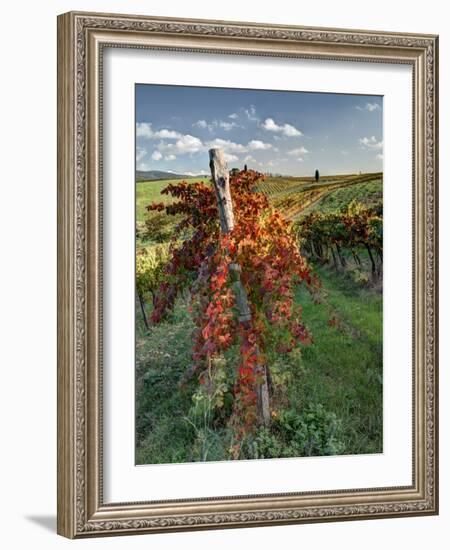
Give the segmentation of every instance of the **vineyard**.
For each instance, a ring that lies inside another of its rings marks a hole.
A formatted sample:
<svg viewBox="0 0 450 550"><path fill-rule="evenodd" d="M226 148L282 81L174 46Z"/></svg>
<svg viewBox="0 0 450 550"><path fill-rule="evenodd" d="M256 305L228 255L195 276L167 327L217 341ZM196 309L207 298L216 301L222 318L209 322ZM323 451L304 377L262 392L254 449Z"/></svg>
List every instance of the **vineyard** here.
<svg viewBox="0 0 450 550"><path fill-rule="evenodd" d="M282 213L287 220L296 220L318 203L324 201L327 197L332 196L334 192L349 188L357 191L361 186L369 184L377 184L381 190L382 182L381 174L375 173L373 174L367 174L340 176L334 176L324 177L316 184L312 178L285 178L279 177L269 178L258 186L258 190L264 193L269 199L270 203Z"/></svg>
<svg viewBox="0 0 450 550"><path fill-rule="evenodd" d="M311 177L266 177L249 170L232 177L229 185L235 212L221 212L212 180L136 182L136 421L137 463L153 463L367 453L382 451L382 175L378 173L320 177L319 182Z"/></svg>
<svg viewBox="0 0 450 550"><path fill-rule="evenodd" d="M271 205L279 209L285 218L291 220L296 220L303 214L311 210L313 205L320 203L321 210L330 200L343 194L343 200L333 205L331 209L348 204L353 198L366 205L367 201L378 204L382 202L382 173L368 174L328 176L321 177L319 183L315 183L314 178L308 177L268 177L256 186L256 190L265 194ZM174 202L174 198L169 195L164 195L160 192L170 184L174 184L178 180L161 180L136 182L136 214L138 227L142 227L148 219L147 205L154 201L161 202L167 204ZM199 179L194 178L185 180L188 184L200 181L208 186L209 178Z"/></svg>

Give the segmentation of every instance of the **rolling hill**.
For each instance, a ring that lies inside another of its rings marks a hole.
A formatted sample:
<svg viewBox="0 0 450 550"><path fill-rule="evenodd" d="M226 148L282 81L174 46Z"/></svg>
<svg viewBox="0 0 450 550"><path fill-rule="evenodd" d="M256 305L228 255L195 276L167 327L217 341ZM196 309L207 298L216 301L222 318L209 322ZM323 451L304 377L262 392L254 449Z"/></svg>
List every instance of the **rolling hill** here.
<svg viewBox="0 0 450 550"><path fill-rule="evenodd" d="M185 179L195 177L203 177L190 174L180 174L172 172L166 171L154 170L146 171L142 171L136 170L136 181L145 181L164 180L168 180Z"/></svg>

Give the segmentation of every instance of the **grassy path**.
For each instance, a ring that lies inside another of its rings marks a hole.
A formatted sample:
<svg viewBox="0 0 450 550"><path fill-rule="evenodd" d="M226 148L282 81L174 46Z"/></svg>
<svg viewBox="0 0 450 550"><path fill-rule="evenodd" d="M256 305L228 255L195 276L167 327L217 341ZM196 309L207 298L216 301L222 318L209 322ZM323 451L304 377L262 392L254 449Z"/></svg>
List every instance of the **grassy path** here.
<svg viewBox="0 0 450 550"><path fill-rule="evenodd" d="M292 387L291 400L300 407L304 401L321 403L340 418L344 429L346 453L375 452L382 452L382 295L376 291L359 287L344 275L338 275L326 269L318 269L326 296L326 304L314 304L306 290L300 289L296 299L302 304L304 320L313 335L314 344L304 349L302 355L304 376L302 380ZM329 326L330 308L332 316L335 312L339 319L338 326Z"/></svg>

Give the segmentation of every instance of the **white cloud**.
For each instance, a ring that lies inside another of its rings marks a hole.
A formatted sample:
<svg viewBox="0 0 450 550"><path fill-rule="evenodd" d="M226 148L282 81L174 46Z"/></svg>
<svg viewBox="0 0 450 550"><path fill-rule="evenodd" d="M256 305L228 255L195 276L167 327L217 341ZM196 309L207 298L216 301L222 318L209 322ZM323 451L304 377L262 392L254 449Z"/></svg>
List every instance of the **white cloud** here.
<svg viewBox="0 0 450 550"><path fill-rule="evenodd" d="M186 153L197 153L204 149L204 145L200 139L190 134L185 134L180 137L175 143L161 144L158 146L158 150L168 152L172 154L177 153L182 155Z"/></svg>
<svg viewBox="0 0 450 550"><path fill-rule="evenodd" d="M309 152L305 147L301 146L301 147L294 149L290 150L288 153L289 155L294 156L298 156L309 153Z"/></svg>
<svg viewBox="0 0 450 550"><path fill-rule="evenodd" d="M205 146L207 149L214 148L221 148L225 153L232 154L241 154L246 153L250 151L261 150L267 150L272 148L272 144L264 142L260 140L253 140L249 141L247 145L242 144L220 138L214 138L216 139L206 142Z"/></svg>
<svg viewBox="0 0 450 550"><path fill-rule="evenodd" d="M198 138L189 134L185 134L180 139L175 142L174 147L177 152L184 153L193 153L201 151L203 147L202 141Z"/></svg>
<svg viewBox="0 0 450 550"><path fill-rule="evenodd" d="M226 131L229 131L233 129L233 128L237 128L239 125L235 122L229 122L220 120L218 123L218 125Z"/></svg>
<svg viewBox="0 0 450 550"><path fill-rule="evenodd" d="M141 122L136 124L136 136L149 139L153 137L153 131L151 127L151 123Z"/></svg>
<svg viewBox="0 0 450 550"><path fill-rule="evenodd" d="M216 138L213 140L206 143L208 149L213 148L220 148L224 150L224 152L231 153L243 153L247 152L247 148L241 144L233 142L229 140L225 140L221 138Z"/></svg>
<svg viewBox="0 0 450 550"><path fill-rule="evenodd" d="M170 154L177 154L196 153L200 151L204 150L204 146L201 140L198 138L189 134L182 135L180 134L181 137L174 143L168 143L161 142L158 146L159 151Z"/></svg>
<svg viewBox="0 0 450 550"><path fill-rule="evenodd" d="M151 156L152 159L156 161L160 160L162 157L163 156L160 151L154 151Z"/></svg>
<svg viewBox="0 0 450 550"><path fill-rule="evenodd" d="M283 132L283 134L289 137L296 136L301 136L302 134L302 132L293 126L289 124L284 124L282 132Z"/></svg>
<svg viewBox="0 0 450 550"><path fill-rule="evenodd" d="M356 109L362 111L366 110L370 112L376 111L377 110L381 110L381 108L380 104L367 102L364 106L356 106Z"/></svg>
<svg viewBox="0 0 450 550"><path fill-rule="evenodd" d="M248 142L248 148L251 150L266 150L271 148L273 146L269 143L266 143L260 140L252 140Z"/></svg>
<svg viewBox="0 0 450 550"><path fill-rule="evenodd" d="M245 162L251 162L255 163L257 162L255 158L251 155L247 155L243 160Z"/></svg>
<svg viewBox="0 0 450 550"><path fill-rule="evenodd" d="M227 162L231 162L238 161L238 157L235 155L227 153L224 153L224 157Z"/></svg>
<svg viewBox="0 0 450 550"><path fill-rule="evenodd" d="M208 124L205 119L201 119L192 124L192 126L197 127L204 129L208 128Z"/></svg>
<svg viewBox="0 0 450 550"><path fill-rule="evenodd" d="M229 121L219 120L215 119L208 123L205 119L201 119L191 125L202 129L206 129L211 132L217 128L221 128L226 131L230 131L234 128L241 127L237 123L233 121Z"/></svg>
<svg viewBox="0 0 450 550"><path fill-rule="evenodd" d="M192 177L202 175L206 176L211 174L207 171L203 169L199 169L199 170L194 172L192 171L184 171L183 174Z"/></svg>
<svg viewBox="0 0 450 550"><path fill-rule="evenodd" d="M364 137L359 139L359 142L362 147L368 149L382 149L383 147L383 142L382 140L378 141L375 137L376 136L372 136L370 137Z"/></svg>
<svg viewBox="0 0 450 550"><path fill-rule="evenodd" d="M239 118L239 115L237 113L233 113L229 115L228 114L228 118L234 119L234 120Z"/></svg>
<svg viewBox="0 0 450 550"><path fill-rule="evenodd" d="M159 139L157 138L164 139L177 139L181 137L183 135L176 131L165 129L163 129L158 131L154 132L153 137L155 139Z"/></svg>
<svg viewBox="0 0 450 550"><path fill-rule="evenodd" d="M259 118L256 114L256 110L253 104L248 108L250 109L244 109L244 111L248 119L248 120L252 121L259 122L260 119Z"/></svg>
<svg viewBox="0 0 450 550"><path fill-rule="evenodd" d="M377 159L382 160L383 160L384 156L382 155L384 154L378 153L376 156Z"/></svg>
<svg viewBox="0 0 450 550"><path fill-rule="evenodd" d="M341 150L341 154L345 156L349 155L348 154L348 151L346 150Z"/></svg>
<svg viewBox="0 0 450 550"><path fill-rule="evenodd" d="M278 132L279 131L281 131L281 127L275 123L275 121L271 118L267 118L262 125L266 130Z"/></svg>
<svg viewBox="0 0 450 550"><path fill-rule="evenodd" d="M176 159L176 156L173 154L168 154L170 155L166 155L165 158L166 161L172 161Z"/></svg>
<svg viewBox="0 0 450 550"><path fill-rule="evenodd" d="M178 132L173 130L165 129L154 131L151 123L147 122L141 122L136 124L136 136L141 138L150 139L178 139L183 135Z"/></svg>
<svg viewBox="0 0 450 550"><path fill-rule="evenodd" d="M136 162L138 162L143 159L146 155L147 154L146 150L140 147L137 147L136 150Z"/></svg>
<svg viewBox="0 0 450 550"><path fill-rule="evenodd" d="M296 160L299 162L304 162L304 159L300 157L299 156Z"/></svg>
<svg viewBox="0 0 450 550"><path fill-rule="evenodd" d="M268 131L279 133L283 135L288 137L301 136L303 133L292 125L286 123L282 125L277 124L272 118L267 118L261 126Z"/></svg>

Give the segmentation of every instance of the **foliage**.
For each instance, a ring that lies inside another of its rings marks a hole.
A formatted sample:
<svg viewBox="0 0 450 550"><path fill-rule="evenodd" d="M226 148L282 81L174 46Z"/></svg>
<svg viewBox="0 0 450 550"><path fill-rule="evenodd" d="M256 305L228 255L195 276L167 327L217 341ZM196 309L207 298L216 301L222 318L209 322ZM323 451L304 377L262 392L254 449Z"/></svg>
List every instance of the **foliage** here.
<svg viewBox="0 0 450 550"><path fill-rule="evenodd" d="M382 296L370 287L361 287L344 274L320 266L316 269L322 283L321 294L326 293L326 303L316 304L306 286L301 284L294 296L295 303L302 306L302 319L314 336L314 344L286 355L274 353L267 358L275 393L271 395L272 409L278 414L285 410L295 411L301 416L310 405L322 404L325 410L335 413L342 430L335 437L345 446L345 454L378 453L383 451L382 408L383 385L382 340ZM191 335L194 325L188 310L189 296L179 297L167 321L152 326L150 332L146 331L138 308L136 319L136 404L137 450L136 459L138 464L189 462L202 460L204 455L207 461L228 460L231 441L227 423L233 407L232 382L237 349L229 350L221 363L210 370L223 375L227 388L210 391L208 382L202 385L194 377L183 386L178 383L192 364L192 342ZM330 311L327 303L332 306L336 315L343 320L344 329L329 328ZM243 445L247 458L256 457L253 447ZM205 427L203 411L211 406L208 416L209 422ZM198 404L192 397L202 391L202 397ZM273 416L269 430L272 431L277 424ZM217 396L223 391L223 406Z"/></svg>
<svg viewBox="0 0 450 550"><path fill-rule="evenodd" d="M305 412L323 404L324 411L336 414L335 443L338 451L352 454L382 452L382 296L370 285L361 285L370 275L361 249L356 250L363 261L363 266L351 264L351 251L343 247L342 256L347 259L347 268L338 273L321 264L323 260L313 262L322 283L321 295L326 294L326 299L319 304L304 283L295 288L294 308L302 307L302 320L314 336L314 345L303 348L296 346L288 354L280 353L269 344L263 355L270 367L270 377L272 421L268 428L256 428L241 439L240 457L248 458L288 456L300 442L280 419L288 412L306 421ZM137 464L226 460L235 441L233 433L235 427L230 419L234 411L234 389L237 378L238 359L241 342L238 336L228 349L211 355L211 369L206 361L192 362L192 332L200 329L193 319L199 299L195 287L199 268L194 268L186 277L185 288L193 293L177 291L173 303L149 332L145 327L138 308L136 312L136 404ZM357 176L321 176L319 184L314 184L313 178L291 178L271 177L257 182L256 189L266 195L270 205L290 219L311 209L337 214L354 198L381 218L382 185L380 174ZM153 200L162 200L166 206L180 201L170 194L159 195L170 181L137 183L138 219L144 232L145 206ZM181 232L176 229L186 214L168 215L163 209L150 212L165 217L172 232L180 240L172 245L177 249L196 232L190 224ZM289 331L280 330L281 340L288 341ZM327 452L328 444L322 444L322 451L316 446L317 455ZM172 249L167 245L168 259L172 258ZM213 209L210 215L217 219L217 210ZM330 327L330 317L337 322ZM191 371L198 376L189 378ZM167 280L165 271L161 280ZM205 383L198 384L198 377Z"/></svg>
<svg viewBox="0 0 450 550"><path fill-rule="evenodd" d="M305 252L309 256L321 262L329 262L332 257L335 268L346 266L346 260L342 253L343 247L351 252L357 266L362 264L358 254L358 249L363 248L367 251L371 265L373 280L382 272L377 264L376 257L382 263L383 237L382 215L379 209L366 207L354 199L344 208L337 212L313 212L302 219L297 225L298 234Z"/></svg>
<svg viewBox="0 0 450 550"><path fill-rule="evenodd" d="M300 414L293 410L286 410L274 415L273 422L270 430L266 428L260 428L250 448L251 458L269 458L276 457L285 458L289 457L334 455L341 454L346 450L342 440L342 426L334 413L326 411L321 404L311 404Z"/></svg>
<svg viewBox="0 0 450 550"><path fill-rule="evenodd" d="M327 295L321 304L314 303L309 293L300 287L295 299L302 303L304 319L314 336L314 345L304 349L300 359L306 374L300 383L294 381L289 387L289 407L301 411L305 405L312 403L322 403L327 410L333 411L342 422L343 430L342 438L346 448L344 452L354 454L373 452L382 452L383 436L383 402L383 298L376 288L355 283L345 272L337 273L326 266L316 266L317 271L322 283L322 293ZM339 323L330 328L330 317L337 319Z"/></svg>
<svg viewBox="0 0 450 550"><path fill-rule="evenodd" d="M137 181L136 184L136 221L143 223L147 216L148 212L146 206L153 201L163 201L167 204L173 202L174 199L170 196L166 195L161 196L161 191L166 188L169 184L173 183L175 184L181 181L178 179L169 179L165 180ZM188 178L182 181L189 183L193 183L199 181L203 181L207 182L209 178Z"/></svg>
<svg viewBox="0 0 450 550"><path fill-rule="evenodd" d="M170 323L163 323L147 331L140 315L136 315L136 430L137 452L136 459L138 464L184 462L192 460L191 451L193 444L192 428L181 419L187 415L192 402L190 393L181 389L178 384L180 378L192 362L190 354L191 346L191 333L193 326L191 318L187 311L185 299L180 298L174 311L171 316Z"/></svg>
<svg viewBox="0 0 450 550"><path fill-rule="evenodd" d="M204 383L198 386L192 397L192 405L185 420L190 424L194 431L193 456L193 460L207 461L213 447L220 447L222 443L218 434L220 430L222 415L216 412L228 409L229 384L225 366L225 357L216 357L212 359L203 379Z"/></svg>
<svg viewBox="0 0 450 550"><path fill-rule="evenodd" d="M170 240L173 230L172 220L164 213L160 212L156 212L149 216L148 216L144 223L145 227L144 231L141 232L141 236L143 240L149 240L158 243L162 243Z"/></svg>
<svg viewBox="0 0 450 550"><path fill-rule="evenodd" d="M373 208L381 210L383 191L383 187L382 178L352 185L343 185L333 190L329 193L325 194L321 200L313 205L304 212L306 214L314 210L318 210L323 213L329 213L342 210L354 200L368 208Z"/></svg>
<svg viewBox="0 0 450 550"><path fill-rule="evenodd" d="M237 446L244 435L255 430L257 389L261 381L261 370L271 349L287 355L300 345L310 343L310 336L301 319L301 308L294 304L294 289L302 282L312 286L313 281L306 262L300 254L292 227L277 211L270 207L266 196L253 190L262 176L254 171L246 171L232 177L230 183L234 209L235 227L229 234L222 234L219 228L216 198L212 188L202 183L188 184L184 182L170 185L161 192L176 199L172 204L156 203L148 206L149 211L164 212L182 218L175 230L176 236L183 232L189 236L180 244L171 243L170 258L164 269L164 279L156 293L155 304L151 319L153 323L160 323L173 307L177 297L183 289L188 289L192 296L191 309L196 327L194 331L194 369L201 384L205 385L211 368L220 370L218 358L233 346L239 346L239 363L235 366L233 386L233 406L229 425L233 428ZM247 294L251 313L251 321L239 322L235 306L235 280L230 265L240 265L240 279ZM236 457L236 446L231 452Z"/></svg>
<svg viewBox="0 0 450 550"><path fill-rule="evenodd" d="M164 271L164 267L169 257L169 249L167 245L157 245L152 247L141 249L136 256L136 284L138 293L143 299L149 291L152 296L161 283Z"/></svg>
<svg viewBox="0 0 450 550"><path fill-rule="evenodd" d="M382 174L354 174L336 176L320 176L320 181L316 182L313 177L269 177L264 181L258 184L258 190L266 194L271 205L281 212L286 219L298 220L307 212L317 209L321 211L328 210L335 210L346 205L354 198L370 207L381 203L382 197Z"/></svg>

